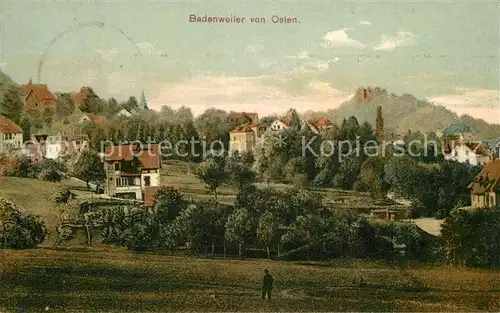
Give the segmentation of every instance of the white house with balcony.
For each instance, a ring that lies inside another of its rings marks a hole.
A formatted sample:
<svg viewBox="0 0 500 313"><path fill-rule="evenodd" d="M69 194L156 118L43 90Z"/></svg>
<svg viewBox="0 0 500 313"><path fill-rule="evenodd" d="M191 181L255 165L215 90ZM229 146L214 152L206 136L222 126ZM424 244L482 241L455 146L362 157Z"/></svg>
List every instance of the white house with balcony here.
<svg viewBox="0 0 500 313"><path fill-rule="evenodd" d="M139 200L147 202L146 198L155 193L149 192L153 189L157 189L160 183L161 156L158 144L130 145L125 145L107 146L104 152L103 157L106 175L105 192L108 196L113 197Z"/></svg>

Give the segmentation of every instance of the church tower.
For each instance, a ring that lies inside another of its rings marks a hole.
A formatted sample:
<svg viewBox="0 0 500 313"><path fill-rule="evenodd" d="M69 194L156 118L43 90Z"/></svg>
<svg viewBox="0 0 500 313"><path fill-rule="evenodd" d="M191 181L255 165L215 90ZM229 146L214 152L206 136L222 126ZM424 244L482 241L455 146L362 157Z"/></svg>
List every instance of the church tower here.
<svg viewBox="0 0 500 313"><path fill-rule="evenodd" d="M139 104L139 111L144 111L149 109L146 101L144 91L142 91Z"/></svg>

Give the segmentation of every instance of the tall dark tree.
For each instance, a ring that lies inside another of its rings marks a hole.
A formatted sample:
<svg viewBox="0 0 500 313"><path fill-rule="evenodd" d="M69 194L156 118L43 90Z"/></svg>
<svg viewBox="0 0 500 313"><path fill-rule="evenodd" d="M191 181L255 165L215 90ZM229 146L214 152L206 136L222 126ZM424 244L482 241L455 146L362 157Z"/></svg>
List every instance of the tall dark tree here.
<svg viewBox="0 0 500 313"><path fill-rule="evenodd" d="M384 120L382 114L382 108L379 104L379 106L377 106L377 114L375 124L375 136L376 136L378 140L382 140L384 135Z"/></svg>
<svg viewBox="0 0 500 313"><path fill-rule="evenodd" d="M24 108L24 103L21 90L18 86L11 85L6 91L0 104L0 114L5 116L17 124L20 124L23 116Z"/></svg>

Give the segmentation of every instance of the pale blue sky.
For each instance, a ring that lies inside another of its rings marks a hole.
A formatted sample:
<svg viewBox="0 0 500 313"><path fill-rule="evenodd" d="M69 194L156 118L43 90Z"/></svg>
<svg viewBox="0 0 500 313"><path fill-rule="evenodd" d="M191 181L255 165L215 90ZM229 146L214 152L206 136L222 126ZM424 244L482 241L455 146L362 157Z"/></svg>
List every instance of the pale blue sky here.
<svg viewBox="0 0 500 313"><path fill-rule="evenodd" d="M173 106L190 105L197 114L211 105L226 109L254 110L262 114L280 111L294 105L298 110L334 108L360 85L381 86L396 94L408 93L443 104L459 113L468 113L494 121L499 121L499 1L449 2L325 2L205 2L111 2L104 3L66 2L29 2L4 0L2 14L2 69L19 83L26 83L31 76L36 81L39 60L54 38L58 38L48 51L41 75L41 81L54 91L72 91L89 84L103 97L114 96L121 99L138 94L143 89L154 108L164 104ZM195 24L188 21L189 14L216 16L236 15L247 18L243 24ZM295 17L300 20L300 24L272 24L272 15ZM253 24L248 19L253 16L266 18L266 24ZM104 23L105 28L91 27L92 23Z"/></svg>

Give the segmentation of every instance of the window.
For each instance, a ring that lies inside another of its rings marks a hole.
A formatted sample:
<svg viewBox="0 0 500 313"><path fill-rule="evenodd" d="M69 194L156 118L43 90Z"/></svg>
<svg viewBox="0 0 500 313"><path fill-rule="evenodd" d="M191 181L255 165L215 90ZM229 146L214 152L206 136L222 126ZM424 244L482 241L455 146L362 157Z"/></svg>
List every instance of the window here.
<svg viewBox="0 0 500 313"><path fill-rule="evenodd" d="M144 182L145 186L150 186L151 184L151 177L149 176L145 176L144 178Z"/></svg>
<svg viewBox="0 0 500 313"><path fill-rule="evenodd" d="M114 163L114 169L117 171L121 170L120 169L120 165L117 161L117 163Z"/></svg>
<svg viewBox="0 0 500 313"><path fill-rule="evenodd" d="M120 177L116 179L116 185L119 186L129 186L127 177Z"/></svg>

